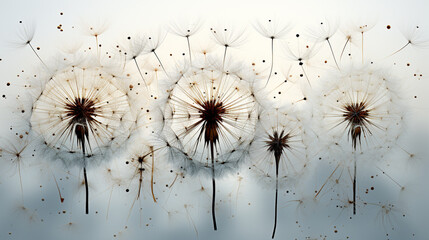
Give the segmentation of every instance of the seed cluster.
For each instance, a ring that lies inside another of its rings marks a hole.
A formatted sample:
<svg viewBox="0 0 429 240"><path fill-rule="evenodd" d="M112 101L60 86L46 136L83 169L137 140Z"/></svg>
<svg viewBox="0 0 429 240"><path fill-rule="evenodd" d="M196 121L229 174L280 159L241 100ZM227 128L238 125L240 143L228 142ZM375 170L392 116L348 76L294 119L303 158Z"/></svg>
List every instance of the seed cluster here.
<svg viewBox="0 0 429 240"><path fill-rule="evenodd" d="M403 191L405 187L395 180L381 164L387 162L386 168L392 164L389 160L389 153L393 148L409 156L408 160L416 156L400 146L399 140L404 130L408 101L417 97L407 97L400 85L405 80L397 76L390 68L399 65L398 54L407 54L406 49L425 45L417 35L409 36L405 44L387 53L386 62L393 61L389 68L383 67L381 63L368 60L364 42L373 25L368 23L359 24L348 34L341 34L339 23L324 21L305 33L292 33L292 26L271 19L254 24L255 31L264 37L268 46L260 44L253 51L264 50L263 60L242 58L235 47L245 45L244 30L223 26L209 27L205 35L203 23L170 24L171 33L177 36L173 42L168 42L164 31L154 35L122 35L120 44L106 47L103 42L106 25L90 26L87 32L92 38L88 45L52 59L39 56L40 48L33 46L34 31L24 28L21 46L27 46L38 59L36 66L42 71L33 75L23 71L17 76L24 84L6 82L6 87L16 87L21 93L13 100L15 105L13 113L21 118L23 123L10 123L14 136L0 145L1 158L19 167L26 158L39 157L44 164L60 161L68 179L71 169L77 169L81 187L85 189L85 213L89 214L91 182L109 182L111 188L125 188L125 193L134 192L129 214L137 201L146 201L145 194L149 191L151 201L156 204L187 194L192 184L201 183L197 190L210 198L210 212L214 231L218 229L217 209L224 209L225 200L221 197L232 183L238 181L237 194L243 179L254 180L264 188L272 189L274 196L274 216L272 238L274 237L284 209L278 208L283 198L299 207L326 201L342 211L349 206L353 208L351 216L368 207L379 207L384 217L392 213L395 205L377 200L370 193L375 190L373 179L384 175ZM213 44L198 50L194 35L209 36ZM64 202L62 182L53 176L62 203ZM67 26L60 24L58 34L69 31ZM413 81L418 81L423 74L415 73ZM108 181L98 179L99 171ZM184 207L187 213L191 207L186 203ZM383 30L393 31L391 24ZM226 178L231 184L223 184ZM251 49L245 54L253 54Z"/></svg>

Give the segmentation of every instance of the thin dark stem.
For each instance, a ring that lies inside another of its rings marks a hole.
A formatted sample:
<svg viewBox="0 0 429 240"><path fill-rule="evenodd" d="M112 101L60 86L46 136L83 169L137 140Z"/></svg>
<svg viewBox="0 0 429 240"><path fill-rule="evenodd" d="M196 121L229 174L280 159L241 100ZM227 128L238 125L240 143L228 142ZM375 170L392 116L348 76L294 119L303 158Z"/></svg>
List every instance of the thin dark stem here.
<svg viewBox="0 0 429 240"><path fill-rule="evenodd" d="M100 62L100 54L99 50L98 37L99 36L95 35L96 42L97 56L97 57Z"/></svg>
<svg viewBox="0 0 429 240"><path fill-rule="evenodd" d="M28 42L28 44L37 57L46 68L48 69L48 67L47 66L35 50L32 45L31 42Z"/></svg>
<svg viewBox="0 0 429 240"><path fill-rule="evenodd" d="M211 140L210 145L211 154L212 168L212 187L213 191L212 200L212 217L214 229L216 232L217 228L215 212L215 195L216 191L215 178L215 173L214 156L214 144Z"/></svg>
<svg viewBox="0 0 429 240"><path fill-rule="evenodd" d="M331 178L335 172L336 172L340 165L339 163L334 170L330 175L325 181L321 187L316 194L314 198L315 199L316 199L327 183L330 178L331 180Z"/></svg>
<svg viewBox="0 0 429 240"><path fill-rule="evenodd" d="M141 192L143 178L142 171L142 163L140 163L139 174L139 187L138 192L137 199L139 199Z"/></svg>
<svg viewBox="0 0 429 240"><path fill-rule="evenodd" d="M154 50L153 52L157 59L160 64L160 65L165 73L166 75L167 73L160 59Z"/></svg>
<svg viewBox="0 0 429 240"><path fill-rule="evenodd" d="M223 60L222 68L223 68L225 63L227 51L228 46L225 46L225 48Z"/></svg>
<svg viewBox="0 0 429 240"><path fill-rule="evenodd" d="M153 200L156 204L156 198L154 194L154 188L153 190L154 182L154 167L155 169L154 162L154 152L153 147L150 147L152 155L152 163L151 178L151 191L153 199Z"/></svg>
<svg viewBox="0 0 429 240"><path fill-rule="evenodd" d="M84 179L85 183L86 197L86 208L85 213L88 214L89 214L89 193L88 182L87 178L86 167L84 167Z"/></svg>
<svg viewBox="0 0 429 240"><path fill-rule="evenodd" d="M273 231L272 235L272 239L274 239L276 230L277 222L277 216L278 200L278 161L276 161L276 183L275 200L275 215Z"/></svg>
<svg viewBox="0 0 429 240"><path fill-rule="evenodd" d="M82 135L81 136L77 136L80 138L81 142L82 151L83 155L84 167L83 166L84 174L84 179L86 195L86 202L85 213L88 214L89 214L89 192L87 176L86 169L86 158L85 143L85 139L84 135L85 133L84 131Z"/></svg>
<svg viewBox="0 0 429 240"><path fill-rule="evenodd" d="M187 38L188 49L189 53L190 63L192 66L192 59L191 52L190 41L189 36L185 37Z"/></svg>
<svg viewBox="0 0 429 240"><path fill-rule="evenodd" d="M338 64L334 53L333 50L332 46L328 38L327 41L329 45L333 58L338 69L340 69Z"/></svg>
<svg viewBox="0 0 429 240"><path fill-rule="evenodd" d="M343 54L347 45L350 40L350 37L347 37L347 40L342 50L340 57L340 61L341 61Z"/></svg>
<svg viewBox="0 0 429 240"><path fill-rule="evenodd" d="M304 69L303 65L301 65L302 70L308 82L308 83L310 86L311 88L311 84L307 75Z"/></svg>
<svg viewBox="0 0 429 240"><path fill-rule="evenodd" d="M408 41L405 45L398 50L391 54L390 56L392 56L399 52L409 45L410 43L411 45L411 41Z"/></svg>
<svg viewBox="0 0 429 240"><path fill-rule="evenodd" d="M353 186L353 215L356 215L356 176L357 178L356 169L356 159L354 159L354 169Z"/></svg>
<svg viewBox="0 0 429 240"><path fill-rule="evenodd" d="M364 64L364 32L362 32L362 64Z"/></svg>
<svg viewBox="0 0 429 240"><path fill-rule="evenodd" d="M383 173L382 174L386 176L392 181L401 189L403 189L403 187L399 182L392 178L392 177L379 167L377 166L376 166L378 170L379 170Z"/></svg>
<svg viewBox="0 0 429 240"><path fill-rule="evenodd" d="M133 58L133 59L135 63L139 73L147 89L147 87L148 87L146 82L144 78L140 68L136 60L136 57Z"/></svg>
<svg viewBox="0 0 429 240"><path fill-rule="evenodd" d="M265 86L267 86L272 74L273 67L274 51L274 37L272 37L271 40L271 63L270 72Z"/></svg>
<svg viewBox="0 0 429 240"><path fill-rule="evenodd" d="M54 181L56 185L59 195L60 199L60 202L63 203L64 201L64 199L61 194L60 188L56 179L55 175L51 172L54 179Z"/></svg>

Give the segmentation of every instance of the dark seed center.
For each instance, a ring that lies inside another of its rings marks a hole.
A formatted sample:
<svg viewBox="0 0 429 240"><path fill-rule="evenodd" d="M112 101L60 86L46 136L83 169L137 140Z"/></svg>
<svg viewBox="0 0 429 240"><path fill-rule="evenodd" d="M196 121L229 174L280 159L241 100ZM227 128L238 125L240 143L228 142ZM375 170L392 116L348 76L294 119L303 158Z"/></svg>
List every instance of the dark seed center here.
<svg viewBox="0 0 429 240"><path fill-rule="evenodd" d="M204 125L205 133L205 139L206 143L211 142L215 143L218 141L219 137L219 133L218 131L219 127L219 123L223 121L223 119L222 115L226 113L226 108L224 107L222 102L219 102L215 100L209 100L201 104L200 118Z"/></svg>
<svg viewBox="0 0 429 240"><path fill-rule="evenodd" d="M94 101L89 99L83 98L75 98L74 102L68 103L67 103L65 107L66 111L66 116L71 117L71 124L81 124L86 125L87 122L89 122L93 121L97 114L96 113L97 107L96 109Z"/></svg>
<svg viewBox="0 0 429 240"><path fill-rule="evenodd" d="M268 135L269 140L265 142L267 147L268 147L268 151L272 152L274 155L276 159L280 159L281 154L283 153L284 149L290 148L289 143L290 139L290 135L288 132L286 135L283 129L280 133L280 134L276 131L274 131L273 135Z"/></svg>

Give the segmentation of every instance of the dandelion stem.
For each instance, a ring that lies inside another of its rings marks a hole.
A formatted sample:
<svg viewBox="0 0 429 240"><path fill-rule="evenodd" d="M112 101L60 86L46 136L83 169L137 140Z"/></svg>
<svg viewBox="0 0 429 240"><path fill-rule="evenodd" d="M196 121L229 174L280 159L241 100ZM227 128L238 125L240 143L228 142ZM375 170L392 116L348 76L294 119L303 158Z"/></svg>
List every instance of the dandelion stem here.
<svg viewBox="0 0 429 240"><path fill-rule="evenodd" d="M62 198L61 192L57 181L55 175L51 172L54 179L54 181L56 185L59 195L60 199L61 204L62 203L64 202L64 198Z"/></svg>
<svg viewBox="0 0 429 240"><path fill-rule="evenodd" d="M99 50L98 37L99 36L95 35L96 43L97 57L100 62L100 54Z"/></svg>
<svg viewBox="0 0 429 240"><path fill-rule="evenodd" d="M278 175L279 167L280 155L276 155L276 183L275 200L275 215L273 231L272 235L272 239L274 239L276 230L277 222L277 217L278 199Z"/></svg>
<svg viewBox="0 0 429 240"><path fill-rule="evenodd" d="M316 199L320 193L327 183L328 181L333 175L337 170L339 168L340 164L338 164L334 170L330 175L325 181L315 196L314 199Z"/></svg>
<svg viewBox="0 0 429 240"><path fill-rule="evenodd" d="M107 210L106 215L106 220L108 220L110 206L112 194L113 192L113 185L110 191L109 197Z"/></svg>
<svg viewBox="0 0 429 240"><path fill-rule="evenodd" d="M151 149L152 157L152 163L151 178L151 191L153 199L156 204L156 197L155 197L153 188L154 182L154 150L152 146L149 148Z"/></svg>
<svg viewBox="0 0 429 240"><path fill-rule="evenodd" d="M78 140L81 144L82 151L83 157L83 161L84 165L83 168L84 174L84 178L86 197L86 202L85 213L88 214L89 214L89 192L87 176L86 169L86 158L85 141L85 137L87 132L86 127L82 127L81 125L76 125L79 127L76 127L75 132L77 134Z"/></svg>
<svg viewBox="0 0 429 240"><path fill-rule="evenodd" d="M20 181L20 185L21 195L22 200L24 199L23 192L22 176L21 173L21 165L19 160L18 162L18 172Z"/></svg>
<svg viewBox="0 0 429 240"><path fill-rule="evenodd" d="M340 61L341 61L343 54L345 51L345 49L347 45L350 40L350 37L347 37L346 43L345 43L340 56Z"/></svg>
<svg viewBox="0 0 429 240"><path fill-rule="evenodd" d="M355 156L354 157L354 169L353 186L353 215L356 215L356 181L357 175L356 177L357 173L356 175L357 168Z"/></svg>
<svg viewBox="0 0 429 240"><path fill-rule="evenodd" d="M405 45L398 50L393 53L390 55L389 56L389 57L394 55L402 50L410 44L411 44L411 41L408 41Z"/></svg>
<svg viewBox="0 0 429 240"><path fill-rule="evenodd" d="M160 59L154 50L153 52L157 59L160 64L161 67L165 73L166 75L167 73Z"/></svg>
<svg viewBox="0 0 429 240"><path fill-rule="evenodd" d="M328 38L327 41L329 45L333 58L338 69L340 69L335 56L332 46Z"/></svg>
<svg viewBox="0 0 429 240"><path fill-rule="evenodd" d="M148 87L146 82L144 78L140 68L136 60L136 57L133 58L133 59L135 63L139 73L147 89L147 87Z"/></svg>
<svg viewBox="0 0 429 240"><path fill-rule="evenodd" d="M47 69L49 68L47 66L35 50L32 45L31 42L28 42L28 44L37 57L45 67Z"/></svg>
<svg viewBox="0 0 429 240"><path fill-rule="evenodd" d="M364 64L364 32L362 32L362 64Z"/></svg>
<svg viewBox="0 0 429 240"><path fill-rule="evenodd" d="M225 63L227 51L228 46L225 46L225 48L223 60L222 68L223 68Z"/></svg>
<svg viewBox="0 0 429 240"><path fill-rule="evenodd" d="M192 225L196 234L197 240L198 238L198 231L194 222L190 214L189 213L187 205L185 204L184 208L185 208L187 214L188 220Z"/></svg>
<svg viewBox="0 0 429 240"><path fill-rule="evenodd" d="M139 174L139 186L138 190L137 199L139 199L141 192L143 178L142 171L143 171L142 168L143 170L142 162L140 163Z"/></svg>
<svg viewBox="0 0 429 240"><path fill-rule="evenodd" d="M189 53L190 63L192 66L192 59L191 52L190 41L189 36L185 37L187 38L188 49Z"/></svg>
<svg viewBox="0 0 429 240"><path fill-rule="evenodd" d="M85 183L86 199L86 208L85 213L88 214L89 214L89 193L88 182L87 178L86 167L84 167L84 179Z"/></svg>
<svg viewBox="0 0 429 240"><path fill-rule="evenodd" d="M172 188L176 181L178 177L178 175L177 173L173 181L171 181L173 182L169 184L169 188Z"/></svg>
<svg viewBox="0 0 429 240"><path fill-rule="evenodd" d="M216 232L217 228L215 212L215 196L216 192L215 177L215 172L214 155L214 142L212 141L210 141L211 160L212 162L212 186L213 190L212 201L212 216L214 229Z"/></svg>
<svg viewBox="0 0 429 240"><path fill-rule="evenodd" d="M308 82L308 83L310 86L311 88L311 84L305 70L304 69L303 65L301 65L301 68Z"/></svg>
<svg viewBox="0 0 429 240"><path fill-rule="evenodd" d="M265 86L267 86L272 74L273 67L274 51L274 37L272 37L271 40L271 63L270 72L266 83Z"/></svg>
<svg viewBox="0 0 429 240"><path fill-rule="evenodd" d="M381 167L376 166L378 170L379 170L383 173L382 174L386 176L392 181L400 188L403 189L403 187L400 183L399 185L399 182L394 179L388 174L380 168Z"/></svg>

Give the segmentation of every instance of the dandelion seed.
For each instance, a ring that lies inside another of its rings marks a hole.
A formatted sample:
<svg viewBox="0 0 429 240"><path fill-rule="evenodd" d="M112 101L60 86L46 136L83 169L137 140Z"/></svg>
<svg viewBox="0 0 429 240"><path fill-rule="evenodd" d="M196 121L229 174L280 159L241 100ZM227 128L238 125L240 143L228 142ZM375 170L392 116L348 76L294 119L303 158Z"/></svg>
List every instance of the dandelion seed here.
<svg viewBox="0 0 429 240"><path fill-rule="evenodd" d="M145 52L145 48L147 43L147 38L142 36L139 36L131 37L130 36L126 38L129 40L126 48L121 47L121 44L116 47L120 49L121 52L123 49L126 60L132 60L135 64L139 74L144 83L147 88L148 84L145 79L142 72L137 60L138 57Z"/></svg>
<svg viewBox="0 0 429 240"><path fill-rule="evenodd" d="M21 47L27 46L28 45L36 56L47 69L47 66L43 61L39 54L36 51L32 44L32 41L34 37L35 33L35 26L33 25L29 25L23 24L23 26L21 29L21 31L18 36L20 38L20 42L18 42L18 46ZM21 20L20 23L22 24Z"/></svg>
<svg viewBox="0 0 429 240"><path fill-rule="evenodd" d="M277 19L273 20L270 19L270 20L262 22L258 21L254 26L255 29L263 36L267 38L271 39L271 64L270 71L266 84L267 86L271 77L273 69L274 63L274 40L276 39L280 39L286 35L289 32L290 28L288 25L283 26L279 26Z"/></svg>
<svg viewBox="0 0 429 240"><path fill-rule="evenodd" d="M372 20L368 20L364 23L362 23L362 22L358 24L355 23L353 26L354 31L359 32L361 35L361 44L362 60L362 64L364 64L364 33L367 32L372 29L375 25L375 20L371 21Z"/></svg>
<svg viewBox="0 0 429 240"><path fill-rule="evenodd" d="M21 170L26 159L31 157L35 155L33 155L28 137L26 134L22 135L21 134L17 136L12 136L7 139L9 140L2 139L0 146L0 158L4 161L2 165L6 167L10 171L14 173L18 172L21 194L23 198L23 189L22 174Z"/></svg>
<svg viewBox="0 0 429 240"><path fill-rule="evenodd" d="M393 230L394 230L394 221L398 216L399 215L405 216L401 211L401 210L397 208L394 204L390 203L384 203L378 202L380 203L366 203L366 205L376 208L377 213L376 217L377 219L383 227L386 233L387 231L386 227L387 226Z"/></svg>
<svg viewBox="0 0 429 240"><path fill-rule="evenodd" d="M83 25L84 26L83 29L86 34L95 38L95 42L96 46L97 54L98 59L100 59L100 49L101 45L99 43L99 36L101 35L108 29L109 25L106 21L98 19L96 20L94 19L89 21L91 23L84 22Z"/></svg>
<svg viewBox="0 0 429 240"><path fill-rule="evenodd" d="M407 30L403 31L402 31L404 36L407 41L407 43L397 50L390 55L391 56L392 56L400 52L408 46L412 46L420 48L425 48L429 46L429 40L428 38L424 39L423 33L420 27L416 26L411 28L407 28Z"/></svg>
<svg viewBox="0 0 429 240"><path fill-rule="evenodd" d="M190 37L197 33L201 28L203 22L198 19L195 20L184 20L184 22L173 22L169 25L171 25L170 30L175 34L181 37L185 37L187 42L188 49L189 55L189 61L192 66L192 57L191 50Z"/></svg>
<svg viewBox="0 0 429 240"><path fill-rule="evenodd" d="M339 26L338 21L331 21L325 20L319 24L319 28L315 29L309 29L309 33L311 38L312 38L317 42L321 42L326 41L328 44L333 58L336 65L338 69L340 69L334 53L334 51L330 40L331 38L336 32Z"/></svg>
<svg viewBox="0 0 429 240"><path fill-rule="evenodd" d="M309 60L316 55L316 54L320 48L319 48L315 45L304 45L304 47L300 44L298 40L297 41L297 46L295 51L294 51L290 48L289 44L283 46L289 59L293 61L297 62L303 73L309 85L311 86L310 80L304 68L304 62ZM299 34L296 34L297 38L299 39Z"/></svg>
<svg viewBox="0 0 429 240"><path fill-rule="evenodd" d="M156 51L160 46L164 40L166 36L166 32L161 31L157 31L159 32L155 35L151 35L146 39L148 39L145 51L147 52L145 53L153 53L156 58L160 64L160 65L165 73L167 74L167 72L159 57L156 52Z"/></svg>
<svg viewBox="0 0 429 240"><path fill-rule="evenodd" d="M225 63L226 58L227 54L227 49L236 47L240 45L244 42L245 36L245 29L235 29L231 27L227 26L219 26L217 27L213 27L210 29L212 33L216 43L224 47L224 51L222 65L226 64Z"/></svg>
<svg viewBox="0 0 429 240"><path fill-rule="evenodd" d="M157 200L154 193L154 189L155 175L163 167L157 167L155 164L155 152L164 146L155 147L147 142L145 139L136 137L131 140L134 142L139 142L133 148L131 158L129 158L125 161L126 165L131 166L131 175L130 173L131 180L137 177L138 181L138 192L136 198L137 201L140 197L143 189L144 181L150 182L150 189L153 200L156 204Z"/></svg>

